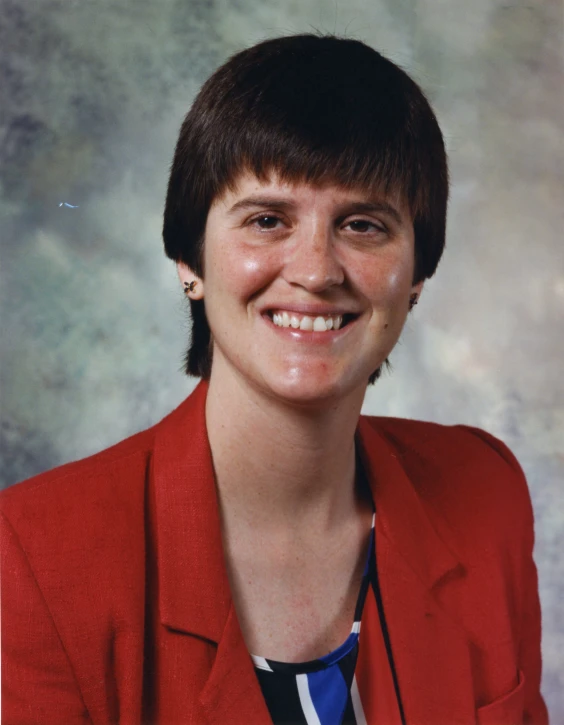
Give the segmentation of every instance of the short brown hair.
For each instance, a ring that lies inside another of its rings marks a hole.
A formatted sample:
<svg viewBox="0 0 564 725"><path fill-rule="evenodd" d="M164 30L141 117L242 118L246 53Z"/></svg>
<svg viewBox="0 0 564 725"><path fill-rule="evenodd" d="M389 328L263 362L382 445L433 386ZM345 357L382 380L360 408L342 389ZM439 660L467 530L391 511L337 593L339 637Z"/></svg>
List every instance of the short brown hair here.
<svg viewBox="0 0 564 725"><path fill-rule="evenodd" d="M408 204L413 219L415 239L415 261L414 284L433 275L444 250L448 186L447 160L442 135L433 111L419 86L398 66L361 41L326 35L305 34L267 40L234 55L206 81L182 124L172 164L165 205L163 235L166 254L175 261L182 261L204 280L203 255L205 225L211 203L247 169L263 181L273 169L286 181L334 182L347 187L365 187L400 193ZM213 344L203 301L190 300L192 316L192 341L186 356L186 374L210 379ZM369 377L372 384L380 375L380 367Z"/></svg>

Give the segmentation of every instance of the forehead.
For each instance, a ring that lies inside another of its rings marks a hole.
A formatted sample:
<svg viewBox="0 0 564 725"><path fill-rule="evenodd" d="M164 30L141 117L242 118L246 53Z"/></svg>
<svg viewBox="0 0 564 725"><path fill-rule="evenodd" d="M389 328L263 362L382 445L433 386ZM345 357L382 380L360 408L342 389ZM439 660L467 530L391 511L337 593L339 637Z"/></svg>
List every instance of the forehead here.
<svg viewBox="0 0 564 725"><path fill-rule="evenodd" d="M321 181L310 181L303 179L290 179L275 170L267 172L260 179L254 172L244 170L214 199L212 206L227 208L246 198L264 198L280 196L289 199L297 206L315 203L321 199L329 205L349 202L386 202L398 210L402 217L411 218L406 199L398 192L386 191L380 187L369 187L360 185L344 185L334 179L328 178Z"/></svg>

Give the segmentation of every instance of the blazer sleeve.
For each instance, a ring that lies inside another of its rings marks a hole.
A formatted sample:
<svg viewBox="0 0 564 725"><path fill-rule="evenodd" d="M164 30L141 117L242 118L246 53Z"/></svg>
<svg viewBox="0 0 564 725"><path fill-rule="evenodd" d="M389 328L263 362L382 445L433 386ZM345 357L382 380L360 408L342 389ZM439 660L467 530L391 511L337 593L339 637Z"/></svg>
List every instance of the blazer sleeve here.
<svg viewBox="0 0 564 725"><path fill-rule="evenodd" d="M1 597L2 643L2 725L78 725L84 725L92 722L85 706L70 662L50 614L48 607L15 532L4 516L0 514L0 526L2 565Z"/></svg>
<svg viewBox="0 0 564 725"><path fill-rule="evenodd" d="M519 668L523 673L525 681L525 701L523 719L523 725L548 725L548 712L540 690L542 666L541 647L541 613L538 586L538 578L537 569L533 558L534 540L534 518L529 489L523 472L519 463L508 447L498 439L480 429L471 428L472 432L481 438L499 453L512 468L523 492L525 517L521 550L517 554L521 559L519 569L522 573L520 581L521 591L519 654Z"/></svg>

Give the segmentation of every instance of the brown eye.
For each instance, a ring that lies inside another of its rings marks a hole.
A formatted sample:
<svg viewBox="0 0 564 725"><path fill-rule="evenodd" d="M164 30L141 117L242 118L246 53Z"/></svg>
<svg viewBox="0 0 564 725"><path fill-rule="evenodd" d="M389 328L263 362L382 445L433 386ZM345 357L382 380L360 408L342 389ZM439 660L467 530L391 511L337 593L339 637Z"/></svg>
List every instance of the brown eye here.
<svg viewBox="0 0 564 725"><path fill-rule="evenodd" d="M277 224L280 220L278 217L270 215L262 215L264 216L257 217L253 220L253 224L255 224L261 229L265 229L267 230L276 228Z"/></svg>
<svg viewBox="0 0 564 725"><path fill-rule="evenodd" d="M362 233L372 232L376 231L381 232L385 231L385 230L373 223L366 220L354 220L345 225L350 227L352 231Z"/></svg>

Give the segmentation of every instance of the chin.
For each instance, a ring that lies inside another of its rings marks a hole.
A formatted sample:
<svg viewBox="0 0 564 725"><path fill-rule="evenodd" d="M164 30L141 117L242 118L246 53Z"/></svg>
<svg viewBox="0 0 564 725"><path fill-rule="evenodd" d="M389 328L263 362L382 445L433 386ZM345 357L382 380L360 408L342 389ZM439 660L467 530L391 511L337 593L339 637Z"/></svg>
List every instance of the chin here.
<svg viewBox="0 0 564 725"><path fill-rule="evenodd" d="M338 375L321 375L295 368L290 368L283 374L276 376L270 375L264 378L264 384L273 396L280 400L296 406L311 407L333 403L351 394L361 386L366 387L368 378L353 380L350 376Z"/></svg>

